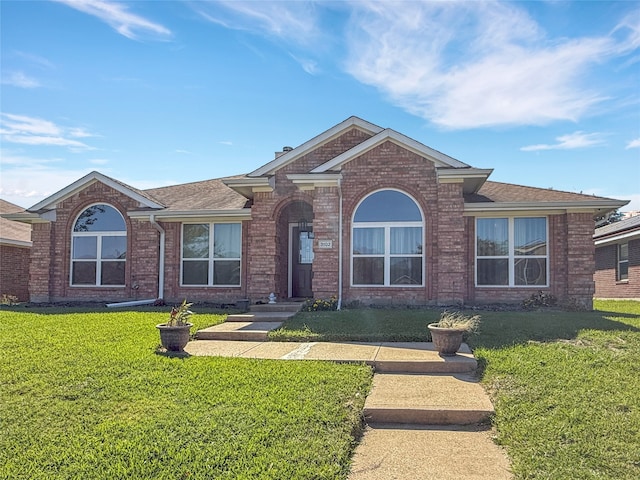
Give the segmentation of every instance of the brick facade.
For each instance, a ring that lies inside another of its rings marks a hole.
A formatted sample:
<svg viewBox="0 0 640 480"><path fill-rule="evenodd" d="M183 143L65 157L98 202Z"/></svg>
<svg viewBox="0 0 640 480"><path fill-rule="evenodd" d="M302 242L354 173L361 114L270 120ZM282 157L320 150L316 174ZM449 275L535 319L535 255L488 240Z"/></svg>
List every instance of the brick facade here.
<svg viewBox="0 0 640 480"><path fill-rule="evenodd" d="M640 299L640 238L628 240L629 257L628 280L617 281L618 243L609 244L596 247L595 260L595 297L600 298L615 298Z"/></svg>
<svg viewBox="0 0 640 480"><path fill-rule="evenodd" d="M18 301L23 302L29 300L28 282L29 278L30 247L7 245L0 245L0 295L9 295L17 297Z"/></svg>
<svg viewBox="0 0 640 480"><path fill-rule="evenodd" d="M157 220L165 234L164 300L175 302L185 298L195 301L230 302L247 297L251 302L266 301L272 291L281 300L291 295L291 246L290 231L303 217L314 228L314 252L312 286L314 298L340 296L345 304L356 301L368 304L458 304L520 302L540 289L536 287L475 287L475 216L466 210L465 183L461 177L440 177L435 161L422 154L422 150L403 146L396 141L385 139L354 155L327 174L335 183L297 185L287 175L313 175L309 172L372 138L372 133L359 128L347 128L339 134L326 140L287 163L283 162L269 174L271 187L262 186L251 193L250 220L242 221L241 285L237 287L181 287L181 219ZM156 298L158 294L160 233L147 218L126 213L142 208L140 204L124 193L100 182L93 182L57 203L55 222L34 224L30 276L30 296L32 301L85 300L118 301ZM354 286L351 277L351 241L353 216L360 202L372 193L384 189L399 190L414 199L423 216L423 285ZM70 252L72 223L85 208L94 203L109 203L123 214L127 228L126 286L122 287L70 287ZM591 309L594 290L593 214L558 210L547 215L548 287L543 288L564 303L586 309ZM495 217L513 216L512 212L495 209ZM605 251L598 256L599 265L608 262ZM635 255L631 268L640 268ZM638 297L634 286L627 291Z"/></svg>

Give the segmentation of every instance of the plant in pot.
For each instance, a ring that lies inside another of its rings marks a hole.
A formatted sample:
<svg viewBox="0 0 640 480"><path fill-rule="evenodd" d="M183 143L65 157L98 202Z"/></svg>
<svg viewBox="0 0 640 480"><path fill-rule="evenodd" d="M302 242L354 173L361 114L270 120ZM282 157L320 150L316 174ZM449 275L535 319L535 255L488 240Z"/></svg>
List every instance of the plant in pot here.
<svg viewBox="0 0 640 480"><path fill-rule="evenodd" d="M176 306L172 307L169 320L165 323L156 325L160 333L161 344L166 350L174 352L181 352L189 341L190 335L190 329L193 324L188 322L189 318L194 313L189 309L193 304L187 303L185 299L180 306Z"/></svg>
<svg viewBox="0 0 640 480"><path fill-rule="evenodd" d="M454 356L460 348L465 334L476 333L479 327L480 319L480 315L466 315L461 312L450 312L446 311L442 313L439 321L434 323L428 324L434 346L441 356Z"/></svg>

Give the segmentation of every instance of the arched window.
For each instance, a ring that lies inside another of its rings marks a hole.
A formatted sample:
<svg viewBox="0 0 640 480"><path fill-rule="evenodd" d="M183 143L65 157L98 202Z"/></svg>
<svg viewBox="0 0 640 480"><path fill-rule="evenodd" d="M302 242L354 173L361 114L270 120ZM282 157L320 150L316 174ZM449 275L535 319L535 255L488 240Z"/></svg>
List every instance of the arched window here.
<svg viewBox="0 0 640 480"><path fill-rule="evenodd" d="M352 254L351 258L352 286L370 286L374 285L387 286L423 286L423 244L424 240L423 229L423 216L416 202L406 194L396 190L380 190L369 195L357 207L353 217L352 230Z"/></svg>
<svg viewBox="0 0 640 480"><path fill-rule="evenodd" d="M125 286L125 267L127 246L126 227L124 219L118 210L108 204L97 204L89 207L80 214L74 224L72 235L71 258L71 286Z"/></svg>

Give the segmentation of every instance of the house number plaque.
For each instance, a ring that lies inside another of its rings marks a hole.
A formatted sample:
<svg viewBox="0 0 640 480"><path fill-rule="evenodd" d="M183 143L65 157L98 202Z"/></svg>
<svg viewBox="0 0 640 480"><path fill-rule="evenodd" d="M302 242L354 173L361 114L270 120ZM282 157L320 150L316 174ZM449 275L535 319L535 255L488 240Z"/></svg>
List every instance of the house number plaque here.
<svg viewBox="0 0 640 480"><path fill-rule="evenodd" d="M318 240L318 248L323 249L331 249L333 245L333 241L331 240Z"/></svg>

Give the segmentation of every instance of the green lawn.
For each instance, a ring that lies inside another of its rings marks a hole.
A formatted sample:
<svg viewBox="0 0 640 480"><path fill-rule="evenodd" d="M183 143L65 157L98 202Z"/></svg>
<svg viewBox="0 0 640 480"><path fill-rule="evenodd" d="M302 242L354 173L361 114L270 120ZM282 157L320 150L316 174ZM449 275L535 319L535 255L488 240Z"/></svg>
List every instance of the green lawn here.
<svg viewBox="0 0 640 480"><path fill-rule="evenodd" d="M165 321L167 313L150 310L85 313L80 310L17 308L0 310L0 350L0 478L129 478L346 479L351 452L361 424L360 413L372 377L368 367L317 362L294 362L207 358L172 358L156 353L158 338L154 325ZM497 406L494 421L497 442L506 447L518 479L640 479L640 302L597 302L595 312L482 312L481 334L468 340L480 362L482 380ZM428 340L426 324L439 318L439 310L394 309L364 309L301 313L274 335L274 339L351 340ZM223 316L201 313L193 317L198 329L224 320Z"/></svg>
<svg viewBox="0 0 640 480"><path fill-rule="evenodd" d="M518 479L640 479L640 301L597 301L595 312L565 312L556 310L505 312L480 311L482 322L479 335L467 339L480 363L483 383L492 396L496 409L494 424L498 443L505 445ZM426 324L439 318L440 310L394 309L359 309L336 312L307 312L299 314L273 334L273 339L348 340L376 341L391 340L427 341Z"/></svg>
<svg viewBox="0 0 640 480"><path fill-rule="evenodd" d="M361 427L361 409L370 385L371 371L365 366L310 362L291 362L193 357L187 358L168 357L157 353L158 335L154 326L165 321L167 313L119 311L85 313L80 310L33 309L0 309L0 479L121 479L125 478L200 479L346 479L355 438ZM192 318L199 327L221 322L224 317L200 313Z"/></svg>

